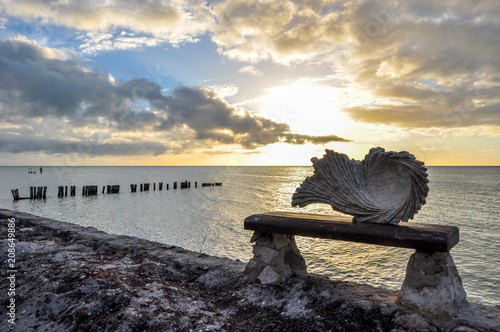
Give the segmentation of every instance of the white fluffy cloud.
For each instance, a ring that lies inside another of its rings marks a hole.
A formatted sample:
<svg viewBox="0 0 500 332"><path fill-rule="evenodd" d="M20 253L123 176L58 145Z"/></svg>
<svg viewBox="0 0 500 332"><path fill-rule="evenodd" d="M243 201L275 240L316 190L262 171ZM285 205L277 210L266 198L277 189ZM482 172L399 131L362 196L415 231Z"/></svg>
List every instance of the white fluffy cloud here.
<svg viewBox="0 0 500 332"><path fill-rule="evenodd" d="M154 0L137 2L125 0L97 1L52 1L20 0L0 4L0 11L6 15L20 18L27 21L38 20L43 24L69 27L80 31L82 43L81 50L86 53L92 53L108 51L116 49L127 49L154 45L165 43L176 45L180 43L197 41L196 36L205 33L212 23L213 19L206 9L206 5L195 1L185 0L164 1ZM116 33L122 30L131 31L139 36L132 36Z"/></svg>

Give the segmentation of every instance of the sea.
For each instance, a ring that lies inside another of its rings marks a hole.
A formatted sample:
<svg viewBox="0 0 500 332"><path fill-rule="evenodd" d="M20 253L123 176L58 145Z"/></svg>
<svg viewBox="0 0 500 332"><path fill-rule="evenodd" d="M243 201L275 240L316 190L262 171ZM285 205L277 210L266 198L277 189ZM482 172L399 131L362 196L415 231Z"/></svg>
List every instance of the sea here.
<svg viewBox="0 0 500 332"><path fill-rule="evenodd" d="M304 208L291 207L292 195L305 178L313 174L313 167L245 166L221 167L44 167L40 175L39 166L0 167L0 207L96 228L109 233L129 235L178 246L194 251L248 262L252 255L251 232L243 229L243 220L253 214L275 211L282 211L323 214L339 214L324 204L313 204ZM427 202L411 222L452 225L460 228L460 242L450 251L462 279L469 301L489 305L500 305L500 167L428 167L430 189ZM414 250L303 237L296 237L297 244L307 263L308 272L326 276L332 279L361 283L392 290L400 290L408 260ZM21 197L30 195L30 186L47 186L47 199L14 201L10 189L18 189ZM95 185L99 188L97 196L82 196L82 186ZM102 186L120 185L120 194L102 194ZM58 198L58 186L68 186L68 197ZM191 182L190 189L178 189L183 181ZM139 186L144 183L150 183L150 190L141 192ZM221 186L202 187L202 183L221 182ZM70 197L70 186L76 186L76 196ZM131 193L131 184L137 184L137 192ZM175 191L172 184L177 181L179 187ZM163 190L159 191L159 182L163 182Z"/></svg>

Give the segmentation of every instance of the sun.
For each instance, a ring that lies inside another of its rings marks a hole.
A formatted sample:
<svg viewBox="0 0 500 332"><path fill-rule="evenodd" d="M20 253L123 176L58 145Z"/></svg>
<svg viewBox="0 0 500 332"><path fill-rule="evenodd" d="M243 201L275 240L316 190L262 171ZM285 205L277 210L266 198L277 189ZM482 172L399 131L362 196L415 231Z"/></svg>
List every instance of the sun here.
<svg viewBox="0 0 500 332"><path fill-rule="evenodd" d="M329 86L321 86L305 82L294 82L296 83L266 89L266 94L261 98L259 108L260 112L266 117L278 122L288 124L291 131L302 134L311 135L341 135L349 132L352 123L349 118L342 113L341 109L349 102L347 94L342 88Z"/></svg>

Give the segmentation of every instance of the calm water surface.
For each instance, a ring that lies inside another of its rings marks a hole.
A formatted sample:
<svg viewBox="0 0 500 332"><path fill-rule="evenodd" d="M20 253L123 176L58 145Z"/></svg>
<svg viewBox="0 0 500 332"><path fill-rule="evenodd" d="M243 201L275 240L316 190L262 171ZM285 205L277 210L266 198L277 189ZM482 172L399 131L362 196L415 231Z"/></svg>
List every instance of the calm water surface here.
<svg viewBox="0 0 500 332"><path fill-rule="evenodd" d="M37 174L28 174L28 167L0 167L0 207L27 212L42 216L93 227L110 233L131 235L180 246L195 251L247 261L251 256L250 232L243 230L243 219L252 214L278 210L285 211L330 214L334 213L328 205L315 204L302 209L290 207L291 196L306 176L312 175L312 167L45 167L41 176L36 166ZM451 250L461 276L470 301L500 306L500 222L497 211L500 204L500 167L429 167L430 190L426 205L416 216L414 222L454 225L460 227L460 243ZM359 282L390 289L399 289L403 280L407 261L413 250L298 237L297 242L308 264L308 270L331 278ZM48 186L47 199L13 201L10 189L19 189L21 196L29 196L29 186ZM58 185L76 185L78 194L74 197L57 198ZM99 185L99 195L94 197L81 197L82 185ZM101 194L102 185L120 184L122 193L111 195ZM130 184L151 183L151 191L130 193ZM191 181L191 189L172 190L172 182ZM170 190L152 191L153 183L170 183ZM201 188L201 182L222 182L224 186ZM198 189L194 188L194 181L198 181Z"/></svg>

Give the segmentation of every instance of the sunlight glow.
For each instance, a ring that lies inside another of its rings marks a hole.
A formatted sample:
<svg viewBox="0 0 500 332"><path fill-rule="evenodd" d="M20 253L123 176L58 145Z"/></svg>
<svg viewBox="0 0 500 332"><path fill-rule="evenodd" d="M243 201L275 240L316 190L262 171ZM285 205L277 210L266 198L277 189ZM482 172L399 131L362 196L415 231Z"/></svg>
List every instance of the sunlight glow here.
<svg viewBox="0 0 500 332"><path fill-rule="evenodd" d="M293 84L275 87L267 89L265 95L261 98L259 108L264 113L263 115L275 121L289 124L292 131L310 135L336 135L341 136L349 132L349 128L353 123L341 112L341 108L349 103L349 98L344 89L339 87L325 86L321 86L305 82L297 82Z"/></svg>

